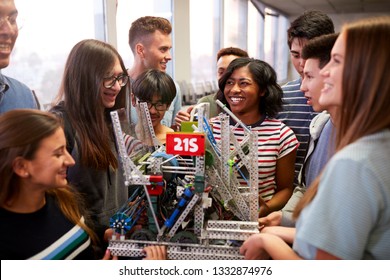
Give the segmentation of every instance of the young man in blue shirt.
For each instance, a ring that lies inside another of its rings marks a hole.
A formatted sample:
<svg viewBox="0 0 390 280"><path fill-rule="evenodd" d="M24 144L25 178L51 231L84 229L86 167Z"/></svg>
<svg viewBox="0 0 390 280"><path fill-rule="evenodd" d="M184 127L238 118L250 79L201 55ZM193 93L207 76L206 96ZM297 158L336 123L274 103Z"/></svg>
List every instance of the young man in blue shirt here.
<svg viewBox="0 0 390 280"><path fill-rule="evenodd" d="M6 76L1 73L1 69L6 68L9 64L10 60L10 56L18 36L18 30L17 19L18 13L13 0L0 0L0 114L1 114L13 109L24 108L29 108L38 109L39 105L32 91L24 84L15 79Z"/></svg>
<svg viewBox="0 0 390 280"><path fill-rule="evenodd" d="M303 74L304 60L301 55L302 50L309 40L322 35L334 33L334 26L332 20L324 12L312 10L313 11L306 11L292 22L288 30L288 44L290 51L291 61L295 69L300 75L298 79L288 82L282 87L283 91L283 109L278 118L293 130L299 141L300 145L298 148L295 166L295 178L294 185L298 184L298 175L304 161L307 150L310 137L309 126L311 121L317 113L313 110L312 106L308 105L304 93L300 90Z"/></svg>

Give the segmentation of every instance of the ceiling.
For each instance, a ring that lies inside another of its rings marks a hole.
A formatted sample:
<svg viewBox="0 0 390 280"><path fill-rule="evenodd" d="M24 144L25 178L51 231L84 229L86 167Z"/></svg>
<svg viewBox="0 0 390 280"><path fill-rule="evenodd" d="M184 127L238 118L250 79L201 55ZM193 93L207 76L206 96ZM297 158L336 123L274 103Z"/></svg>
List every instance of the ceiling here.
<svg viewBox="0 0 390 280"><path fill-rule="evenodd" d="M369 13L386 13L390 14L390 0L255 0L252 2L261 2L285 15L289 17L298 15L307 10L311 9L320 10L328 14L332 14Z"/></svg>

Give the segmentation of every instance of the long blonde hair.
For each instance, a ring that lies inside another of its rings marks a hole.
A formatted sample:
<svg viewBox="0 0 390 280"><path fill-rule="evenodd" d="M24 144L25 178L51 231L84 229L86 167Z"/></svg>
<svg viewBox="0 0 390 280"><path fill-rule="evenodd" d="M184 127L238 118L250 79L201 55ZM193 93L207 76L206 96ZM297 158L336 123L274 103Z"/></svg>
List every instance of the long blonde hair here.
<svg viewBox="0 0 390 280"><path fill-rule="evenodd" d="M345 44L346 48L342 81L342 102L336 126L336 151L339 151L346 146L356 141L362 137L369 135L390 127L390 115L388 109L390 106L390 81L388 73L388 68L390 64L390 16L385 16L361 20L353 23L348 24L343 27L341 36L345 36ZM298 217L301 211L307 204L311 202L317 192L320 181L321 174L314 181L296 208L294 214L294 218Z"/></svg>

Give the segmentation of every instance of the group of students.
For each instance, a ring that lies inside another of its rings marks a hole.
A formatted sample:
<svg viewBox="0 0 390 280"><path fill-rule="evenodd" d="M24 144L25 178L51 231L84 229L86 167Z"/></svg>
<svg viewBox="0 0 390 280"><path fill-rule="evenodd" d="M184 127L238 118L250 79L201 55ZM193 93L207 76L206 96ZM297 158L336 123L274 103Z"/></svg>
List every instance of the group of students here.
<svg viewBox="0 0 390 280"><path fill-rule="evenodd" d="M1 99L1 142L0 147L1 169L1 188L0 217L2 230L1 239L1 259L41 258L46 259L66 258L109 259L111 254L106 251L107 243L109 220L128 199L128 191L123 179L123 171L120 165L110 115L111 111L127 107L130 98L148 103L152 119L161 119L170 110L160 110L163 105L181 103L180 95L176 94L174 81L165 72L166 62L170 60L171 41L170 37L171 25L166 19L154 17L143 17L132 24L131 31L135 30L131 43L136 63L128 72L121 57L115 48L109 44L98 40L90 39L82 40L73 47L67 59L58 95L49 113L38 111L37 103L22 101L33 93L26 90L25 96L12 96L13 92L19 90L12 85L13 80L1 76L6 85ZM17 10L13 0L1 0L1 37L12 42L6 52L2 52L2 68L8 67L10 54L17 37L18 27L16 22ZM161 246L153 246L145 249L148 259L165 259L165 248ZM169 98L162 100L159 90L149 95L150 100L145 100L145 91L152 90L151 86L166 89L170 94ZM37 226L45 223L45 234L51 236L40 242L42 230ZM131 93L129 79L134 79L136 92ZM38 225L30 228L32 222L22 225L24 220L33 221ZM19 162L22 172L16 171L16 162ZM22 246L13 246L17 240L21 240ZM39 157L44 151L46 157L46 162ZM77 202L70 195L76 195L81 197ZM160 121L154 121L152 125L160 126ZM50 174L44 167L54 169ZM39 132L36 126L41 126L43 132ZM166 122L171 126L172 121ZM157 36L156 29L160 30ZM146 80L149 84L143 85ZM143 80L137 80L140 76Z"/></svg>
<svg viewBox="0 0 390 280"><path fill-rule="evenodd" d="M266 62L248 57L246 52L233 47L220 50L216 65L224 64L218 72L219 91L208 98L212 107L218 98L243 123L258 134L259 189L261 233L252 236L244 242L240 250L246 259L290 259L294 258L315 259L333 258L352 259L388 259L390 250L390 176L388 170L390 158L386 150L390 148L390 119L386 111L390 101L390 83L386 77L386 66L390 61L386 37L390 35L390 17L378 17L345 25L340 34L334 34L333 23L324 13L308 11L292 23L289 32L289 45L294 65L303 78L282 87L278 85L275 70ZM110 115L113 110L127 108L131 122L139 124L138 107L141 102L146 102L157 138L163 145L166 133L172 131L190 116L190 110L180 112L181 98L178 86L165 72L166 64L171 58L170 21L156 17L141 17L130 26L130 46L135 58L133 68L127 70L118 52L109 44L91 39L81 41L73 47L67 60L58 96L50 113L32 109L11 108L0 117L0 216L2 231L0 231L1 259L65 259L82 258L91 259L112 259L106 248L107 236L113 234L108 228L109 219L127 200L128 193L123 181ZM1 0L1 31L16 40L17 28L10 22L16 10L12 0ZM148 259L164 259L167 253L162 245L145 248ZM219 108L215 107L211 120L216 141L220 139ZM244 135L232 119L231 126L239 141ZM29 105L16 108L35 108ZM14 247L15 241L22 245ZM2 68L9 64L3 61Z"/></svg>
<svg viewBox="0 0 390 280"><path fill-rule="evenodd" d="M390 104L390 82L387 81L386 64L390 62L390 56L387 50L389 46L385 39L390 33L390 17L379 17L359 21L344 25L332 48L330 61L319 71L320 65L313 69L313 61L308 58L304 67L306 82L301 86L305 93L311 89L315 94L319 91L308 84L314 75L321 75L314 77L322 83L320 96L308 95L313 103L318 102L320 106L329 110L330 120L334 126L334 135L326 134L326 123L317 142L319 146L324 133L329 137L324 139L333 144L330 153L334 153L320 173L311 183L303 196L294 208L293 217L296 221L296 228L277 226L281 224L280 216L262 220L264 227L259 234L251 236L241 247L241 252L249 259L267 258L278 259L389 259L390 239L390 214L388 205L390 201L390 179L388 166L390 158L386 152L390 147L390 119L385 108ZM305 56L310 54L310 44L304 51ZM314 162L318 158L312 158L309 164L320 164Z"/></svg>

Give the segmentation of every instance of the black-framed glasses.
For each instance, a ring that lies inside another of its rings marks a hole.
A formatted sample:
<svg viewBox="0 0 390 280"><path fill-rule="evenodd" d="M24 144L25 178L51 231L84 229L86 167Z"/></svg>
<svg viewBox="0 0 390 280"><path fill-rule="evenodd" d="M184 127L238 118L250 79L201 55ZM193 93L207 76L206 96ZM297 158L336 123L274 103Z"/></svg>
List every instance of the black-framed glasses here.
<svg viewBox="0 0 390 280"><path fill-rule="evenodd" d="M129 80L129 76L128 75L123 73L117 76L113 76L105 78L104 77L103 86L108 89L112 88L115 84L117 81L121 87L125 86Z"/></svg>
<svg viewBox="0 0 390 280"><path fill-rule="evenodd" d="M153 107L158 111L166 111L168 109L169 105L170 104L163 103L161 102L153 103L145 101L138 100L138 103L146 103L149 110Z"/></svg>

